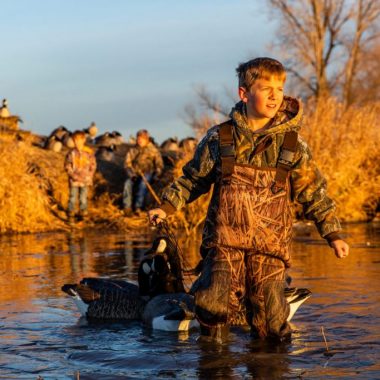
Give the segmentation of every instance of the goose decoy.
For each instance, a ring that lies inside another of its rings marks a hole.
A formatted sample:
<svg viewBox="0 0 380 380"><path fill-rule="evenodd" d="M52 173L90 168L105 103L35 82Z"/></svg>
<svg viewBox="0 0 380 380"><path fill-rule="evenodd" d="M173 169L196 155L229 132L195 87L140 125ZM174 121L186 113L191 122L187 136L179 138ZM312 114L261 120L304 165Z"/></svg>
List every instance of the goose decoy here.
<svg viewBox="0 0 380 380"><path fill-rule="evenodd" d="M46 140L45 147L47 150L51 150L55 152L60 152L62 149L63 143L54 135L50 137Z"/></svg>
<svg viewBox="0 0 380 380"><path fill-rule="evenodd" d="M95 122L91 122L90 126L84 130L86 131L84 132L88 133L88 134L91 138L95 138L95 137L97 134L98 130L97 126Z"/></svg>
<svg viewBox="0 0 380 380"><path fill-rule="evenodd" d="M152 247L149 251L145 253L144 258L141 262L138 273L139 292L141 296L149 297L151 298L159 294L178 293L185 293L183 282L181 264L176 245L166 236L160 236L153 241Z"/></svg>
<svg viewBox="0 0 380 380"><path fill-rule="evenodd" d="M8 103L7 99L3 99L2 103L2 107L0 107L0 117L5 118L9 117L10 115L10 113L8 109Z"/></svg>
<svg viewBox="0 0 380 380"><path fill-rule="evenodd" d="M124 143L124 139L121 133L117 131L113 131L112 130L111 135L114 140L114 144L116 145L119 145Z"/></svg>
<svg viewBox="0 0 380 380"><path fill-rule="evenodd" d="M165 140L161 143L160 148L163 152L178 152L179 148L178 142L178 138L174 137L176 138L169 138Z"/></svg>
<svg viewBox="0 0 380 380"><path fill-rule="evenodd" d="M290 306L290 310L289 315L287 319L288 323L291 320L298 309L302 304L304 302L312 295L311 291L305 288L285 288L284 293L285 293L285 297Z"/></svg>
<svg viewBox="0 0 380 380"><path fill-rule="evenodd" d="M115 320L119 319L132 320L140 320L146 303L139 295L138 286L126 281L102 279L100 278L85 278L78 284L65 284L62 288L63 291L72 297L82 315L90 319L108 319Z"/></svg>
<svg viewBox="0 0 380 380"><path fill-rule="evenodd" d="M140 264L138 275L139 286L126 281L96 278L85 278L78 284L65 284L61 289L72 297L82 315L90 319L94 318L98 319L111 320L121 319L128 320L134 319L141 320L146 326L156 330L171 331L187 331L200 326L195 318L194 307L194 296L185 292L182 279L182 269L177 247L167 236L160 236L153 241L151 249L147 251L144 258ZM284 292L290 307L288 321L290 321L299 307L312 295L308 289L287 287ZM290 277L287 281L289 286Z"/></svg>
<svg viewBox="0 0 380 380"><path fill-rule="evenodd" d="M199 328L199 322L195 319L194 306L194 297L186 293L175 293L171 294L162 294L155 297L148 302L142 314L142 320L145 325L155 330L179 332L180 331L188 331L194 328Z"/></svg>
<svg viewBox="0 0 380 380"><path fill-rule="evenodd" d="M181 151L185 154L193 154L195 150L196 146L198 142L194 137L189 137L182 139L179 143L179 147Z"/></svg>
<svg viewBox="0 0 380 380"><path fill-rule="evenodd" d="M65 126L61 125L60 126L56 128L50 133L49 138L52 138L53 136L58 140L62 142L63 142L63 139L68 132L69 132L67 128Z"/></svg>
<svg viewBox="0 0 380 380"><path fill-rule="evenodd" d="M79 284L65 284L61 289L71 297L77 306L82 315L88 318L107 319L137 319L141 320L142 314L147 301L153 297L163 293L184 292L180 270L179 257L175 258L175 247L166 237L159 237L153 241L152 246L146 254L145 259L141 262L139 272L139 286L127 281L96 278L85 278L81 280Z"/></svg>

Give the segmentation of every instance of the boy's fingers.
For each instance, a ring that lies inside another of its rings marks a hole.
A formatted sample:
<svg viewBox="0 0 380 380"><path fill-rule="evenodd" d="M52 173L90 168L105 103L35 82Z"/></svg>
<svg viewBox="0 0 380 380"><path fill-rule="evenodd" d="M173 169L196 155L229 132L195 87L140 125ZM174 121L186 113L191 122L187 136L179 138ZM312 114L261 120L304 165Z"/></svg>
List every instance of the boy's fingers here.
<svg viewBox="0 0 380 380"><path fill-rule="evenodd" d="M158 214L154 214L156 215L153 215L151 219L151 223L154 225L156 225L160 223L160 219Z"/></svg>
<svg viewBox="0 0 380 380"><path fill-rule="evenodd" d="M348 249L347 251L346 247L340 247L336 249L336 253L339 258L344 258L348 256Z"/></svg>
<svg viewBox="0 0 380 380"><path fill-rule="evenodd" d="M334 249L336 257L340 258L344 258L348 256L349 254L349 245L345 242L342 240L337 240L332 243L332 245Z"/></svg>
<svg viewBox="0 0 380 380"><path fill-rule="evenodd" d="M149 214L149 218L150 222L152 225L156 225L160 224L162 220L159 216L158 214Z"/></svg>

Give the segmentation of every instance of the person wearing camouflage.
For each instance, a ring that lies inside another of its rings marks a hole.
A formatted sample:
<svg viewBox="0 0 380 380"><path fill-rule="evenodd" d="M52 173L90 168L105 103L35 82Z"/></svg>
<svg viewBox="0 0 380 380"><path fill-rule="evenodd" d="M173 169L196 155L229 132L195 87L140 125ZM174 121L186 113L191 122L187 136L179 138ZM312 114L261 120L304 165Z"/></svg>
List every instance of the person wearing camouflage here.
<svg viewBox="0 0 380 380"><path fill-rule="evenodd" d="M96 170L96 161L95 156L91 148L85 146L86 136L83 131L75 131L72 136L75 147L68 152L65 161L65 169L69 177L69 195L68 216L70 222L74 221L76 200L79 194L79 199L80 217L85 218L87 215L87 201L88 187L92 185L94 174Z"/></svg>
<svg viewBox="0 0 380 380"><path fill-rule="evenodd" d="M341 229L333 201L326 195L326 181L316 166L306 142L297 134L302 125L302 104L296 99L282 95L286 74L281 62L270 58L257 58L240 65L237 69L239 80L239 96L241 100L233 107L228 121L211 128L198 145L193 159L184 166L183 175L162 194L163 203L159 209L154 209L149 212L151 224L157 222L210 190L213 184L213 192L204 226L201 253L204 263L202 272L192 288L195 295L196 314L201 326L201 334L219 340L231 324L249 323L253 337L263 338L270 337L282 340L290 336L290 329L286 321L289 313L289 306L284 298L285 270L291 266L290 245L292 236L293 202L302 204L305 217L314 222L321 236L326 239L338 258L346 257L350 249L338 234Z"/></svg>
<svg viewBox="0 0 380 380"><path fill-rule="evenodd" d="M163 161L160 153L153 143L150 141L150 137L148 131L144 130L137 131L136 140L136 146L133 147L127 152L124 163L124 167L127 177L124 185L123 196L123 203L124 211L126 216L131 216L134 208L135 214L139 214L144 205L144 201L148 190L145 182L142 177L142 175L147 182L151 182L152 180L160 175L163 169Z"/></svg>

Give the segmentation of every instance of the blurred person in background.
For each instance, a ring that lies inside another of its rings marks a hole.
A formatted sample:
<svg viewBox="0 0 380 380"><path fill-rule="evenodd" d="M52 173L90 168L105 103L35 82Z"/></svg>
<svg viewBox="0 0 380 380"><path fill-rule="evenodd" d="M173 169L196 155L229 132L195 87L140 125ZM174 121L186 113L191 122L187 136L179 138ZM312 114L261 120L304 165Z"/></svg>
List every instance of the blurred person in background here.
<svg viewBox="0 0 380 380"><path fill-rule="evenodd" d="M152 142L149 134L147 130L143 129L137 132L136 137L136 144L127 152L124 163L124 167L126 176L123 193L123 206L125 216L132 216L133 212L138 216L144 208L144 204L148 189L145 180L149 183L159 177L163 169L163 161L160 153L157 147Z"/></svg>
<svg viewBox="0 0 380 380"><path fill-rule="evenodd" d="M69 222L74 222L75 218L75 210L78 196L79 194L79 218L84 219L88 214L88 187L92 185L94 174L96 170L96 160L93 150L85 145L86 139L86 134L82 131L75 131L72 136L74 147L68 153L65 160L65 169L69 178L69 195L68 214Z"/></svg>

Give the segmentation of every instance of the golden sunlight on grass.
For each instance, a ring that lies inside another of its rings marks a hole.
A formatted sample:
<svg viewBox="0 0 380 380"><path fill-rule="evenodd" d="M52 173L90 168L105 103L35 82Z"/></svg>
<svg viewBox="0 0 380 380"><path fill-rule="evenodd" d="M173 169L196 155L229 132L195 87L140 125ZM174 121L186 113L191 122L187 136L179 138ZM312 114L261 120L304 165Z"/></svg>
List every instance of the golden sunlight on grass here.
<svg viewBox="0 0 380 380"><path fill-rule="evenodd" d="M328 191L337 204L339 217L345 221L357 221L366 220L367 216L362 208L367 199L374 195L380 198L380 165L379 161L380 153L379 138L380 104L374 104L360 107L352 107L345 111L342 106L333 99L325 101L316 111L311 103L306 105L306 112L304 126L301 133L309 145L316 163L328 181Z"/></svg>
<svg viewBox="0 0 380 380"><path fill-rule="evenodd" d="M46 229L49 225L52 229L62 227L62 222L57 219L51 211L50 197L54 196L62 200L68 195L61 192L61 181L67 181L63 177L61 166L63 161L53 153L32 147L26 142L15 139L2 139L0 146L0 208L1 212L0 225L0 232L32 232Z"/></svg>
<svg viewBox="0 0 380 380"><path fill-rule="evenodd" d="M368 199L380 198L380 165L378 159L380 155L379 134L378 130L380 105L371 105L344 110L341 104L331 99L316 109L313 103L306 104L305 122L301 134L310 146L315 162L328 180L328 192L337 204L339 217L344 221L359 221L368 219L363 207ZM64 159L66 152L55 152L42 149L37 143L39 138L28 132L19 131L11 133L0 130L0 233L17 232L32 232L63 229L68 229L65 212L68 200L68 180L64 168ZM125 218L121 211L120 200L122 188L122 179L119 172L115 181L120 189L119 193L109 192L110 187L101 173L97 172L95 177L94 186L89 195L89 217L88 226L126 230L140 229L149 226L146 216L138 218ZM169 221L174 228L182 228L188 237L203 222L211 194L207 194L170 217ZM178 161L172 177L176 178L182 173L181 168L191 157L187 156ZM305 181L299 185L304 187L311 178L306 174Z"/></svg>

